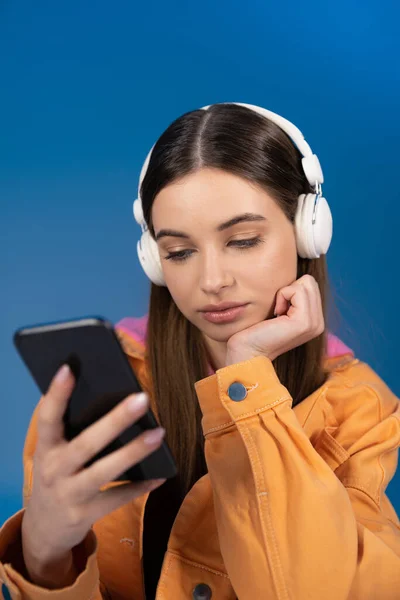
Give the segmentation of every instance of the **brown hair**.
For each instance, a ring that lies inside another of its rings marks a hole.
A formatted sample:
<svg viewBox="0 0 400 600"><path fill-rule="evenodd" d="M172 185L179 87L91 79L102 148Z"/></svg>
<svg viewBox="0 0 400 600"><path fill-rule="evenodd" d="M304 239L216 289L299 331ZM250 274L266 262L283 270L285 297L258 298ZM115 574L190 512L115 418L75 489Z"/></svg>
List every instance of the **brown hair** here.
<svg viewBox="0 0 400 600"><path fill-rule="evenodd" d="M151 215L152 205L157 194L162 188L181 177L205 167L221 169L237 175L259 185L272 195L290 221L294 222L298 196L312 191L301 166L301 155L289 137L273 122L247 108L231 104L216 104L207 111L198 110L186 113L172 123L161 136L154 147L148 169L141 188L144 217L154 237ZM195 382L207 376L207 357L200 331L188 321L175 304L167 288L152 284L147 335L147 358L151 372L153 392L161 423L166 429L166 438L177 463L183 491L187 491L206 470L200 410L194 387ZM323 366L326 336L322 335L276 358L273 363L279 379L291 394L296 405L323 384L327 375ZM322 256L318 259L298 259L298 278L305 274L311 274L319 284L325 320L327 310L326 301L328 282L326 259Z"/></svg>

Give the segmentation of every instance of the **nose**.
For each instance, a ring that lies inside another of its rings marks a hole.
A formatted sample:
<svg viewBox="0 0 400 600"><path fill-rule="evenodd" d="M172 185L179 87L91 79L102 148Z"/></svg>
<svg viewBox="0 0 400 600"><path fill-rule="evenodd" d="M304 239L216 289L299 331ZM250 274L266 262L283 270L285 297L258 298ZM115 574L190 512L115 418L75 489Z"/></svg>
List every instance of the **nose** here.
<svg viewBox="0 0 400 600"><path fill-rule="evenodd" d="M218 294L222 288L231 286L235 280L231 270L221 256L220 256L215 252L209 252L201 262L200 283L200 288L207 294Z"/></svg>

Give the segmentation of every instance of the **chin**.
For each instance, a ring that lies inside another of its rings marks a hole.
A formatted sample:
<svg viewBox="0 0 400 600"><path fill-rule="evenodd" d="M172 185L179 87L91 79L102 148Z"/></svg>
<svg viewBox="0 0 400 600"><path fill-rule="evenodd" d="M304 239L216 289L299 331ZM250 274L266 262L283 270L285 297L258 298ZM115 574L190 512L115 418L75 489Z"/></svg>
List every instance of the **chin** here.
<svg viewBox="0 0 400 600"><path fill-rule="evenodd" d="M239 320L224 324L220 324L204 323L204 320L200 323L196 323L196 326L209 338L217 342L227 342L233 335L251 327L265 320L273 319L275 317L270 315L271 309L266 313L259 315L252 315L252 319L248 316L246 320Z"/></svg>
<svg viewBox="0 0 400 600"><path fill-rule="evenodd" d="M206 335L210 339L217 342L223 343L227 343L230 338L235 334L254 325L256 323L245 323L241 321L237 322L227 323L223 325L215 324L210 323L204 326L203 322L201 328L197 325L204 335Z"/></svg>

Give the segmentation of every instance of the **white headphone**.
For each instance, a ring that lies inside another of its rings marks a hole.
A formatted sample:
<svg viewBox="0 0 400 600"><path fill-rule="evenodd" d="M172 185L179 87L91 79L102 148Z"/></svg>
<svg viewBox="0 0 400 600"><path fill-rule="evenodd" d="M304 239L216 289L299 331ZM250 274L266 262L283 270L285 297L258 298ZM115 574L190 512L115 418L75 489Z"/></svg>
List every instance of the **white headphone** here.
<svg viewBox="0 0 400 600"><path fill-rule="evenodd" d="M298 255L304 258L315 259L328 252L332 236L333 225L331 212L328 204L322 193L323 174L318 157L313 153L300 130L291 122L279 115L259 106L241 103L229 103L245 107L256 112L277 124L287 134L303 156L302 165L304 173L315 193L301 194L298 199L298 205L295 217L295 230ZM149 231L143 215L142 202L140 191L142 182L146 174L154 145L147 156L140 173L138 191L138 197L133 204L133 211L135 219L142 229L141 239L137 242L137 250L140 263L147 276L155 285L165 286L158 246ZM201 110L208 110L211 105L202 108Z"/></svg>

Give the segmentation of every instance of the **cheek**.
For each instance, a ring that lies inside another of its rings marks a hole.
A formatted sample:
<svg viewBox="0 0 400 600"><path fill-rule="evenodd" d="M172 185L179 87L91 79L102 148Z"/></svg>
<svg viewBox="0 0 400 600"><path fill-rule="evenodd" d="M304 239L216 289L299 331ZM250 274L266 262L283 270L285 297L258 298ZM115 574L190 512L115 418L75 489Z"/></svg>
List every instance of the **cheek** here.
<svg viewBox="0 0 400 600"><path fill-rule="evenodd" d="M186 316L190 307L192 296L193 298L192 290L192 286L188 285L187 278L183 277L177 277L175 276L169 277L167 275L166 280L167 287L175 303L181 312Z"/></svg>
<svg viewBox="0 0 400 600"><path fill-rule="evenodd" d="M289 237L283 241L278 239L276 244L270 243L258 258L258 260L254 261L251 268L243 269L243 274L247 279L250 285L255 289L266 292L275 293L281 288L292 283L296 280L297 274L297 267L298 257L295 239Z"/></svg>

